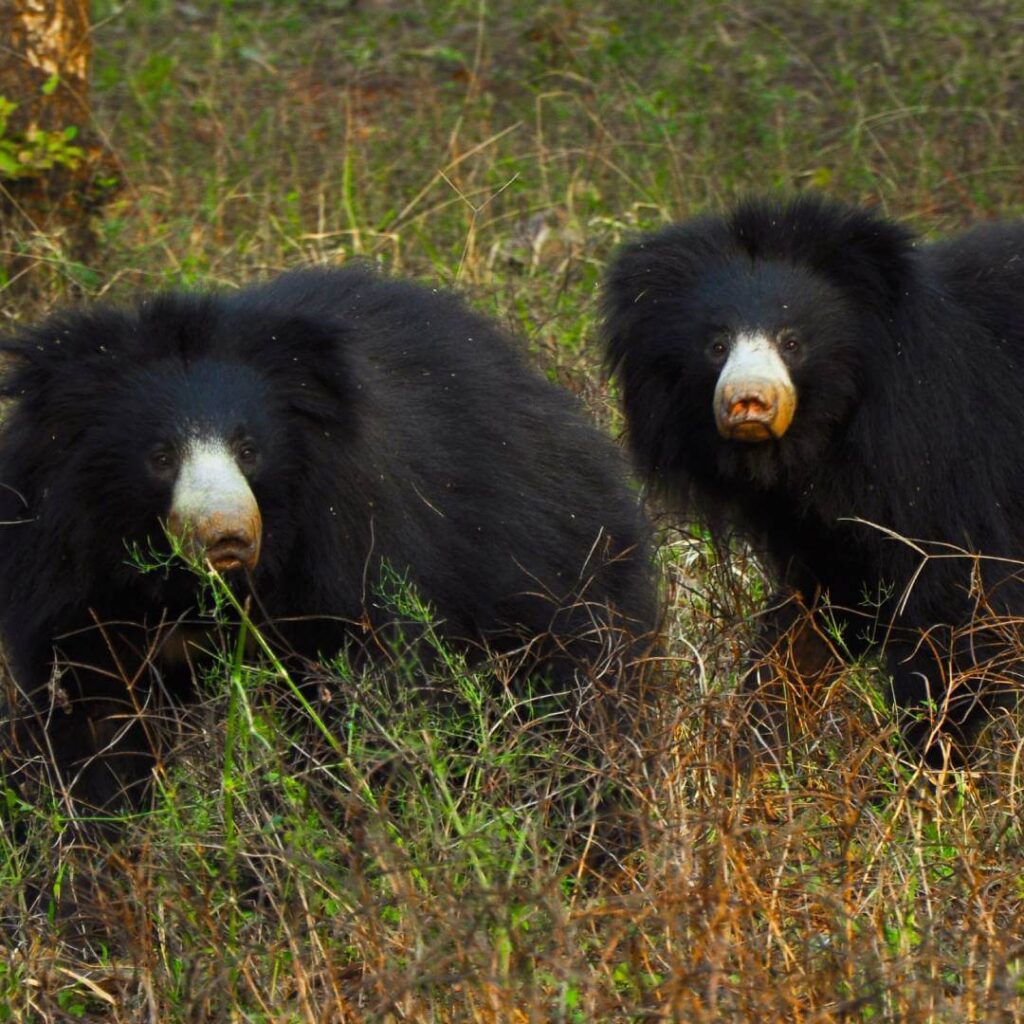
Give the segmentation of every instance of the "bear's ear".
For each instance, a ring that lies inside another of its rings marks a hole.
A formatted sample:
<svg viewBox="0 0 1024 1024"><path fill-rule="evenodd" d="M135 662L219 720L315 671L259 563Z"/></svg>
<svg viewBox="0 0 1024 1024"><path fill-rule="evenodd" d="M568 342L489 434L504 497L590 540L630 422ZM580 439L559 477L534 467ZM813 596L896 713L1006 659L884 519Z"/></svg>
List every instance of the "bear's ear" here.
<svg viewBox="0 0 1024 1024"><path fill-rule="evenodd" d="M359 393L353 382L354 374L347 351L348 329L337 321L293 311L283 313L267 308L261 316L258 310L247 311L246 326L237 336L241 356L267 379L295 413L315 420L354 427Z"/></svg>
<svg viewBox="0 0 1024 1024"><path fill-rule="evenodd" d="M908 229L869 210L844 205L817 195L808 193L787 201L751 199L740 204L729 218L729 225L738 246L752 259L776 259L805 265L851 296L861 307L889 309L912 287L914 272L913 251L916 237Z"/></svg>
<svg viewBox="0 0 1024 1024"><path fill-rule="evenodd" d="M17 400L22 406L31 405L39 422L45 423L55 416L72 429L77 417L87 421L97 413L97 404L102 404L107 385L123 363L123 344L125 336L134 333L134 322L114 308L98 307L90 311L67 311L56 313L38 325L22 327L0 338L0 399Z"/></svg>
<svg viewBox="0 0 1024 1024"><path fill-rule="evenodd" d="M667 333L664 328L665 310L668 305L678 306L681 297L712 266L721 263L734 253L734 244L722 217L703 216L672 225L623 245L616 254L606 273L601 298L606 372L614 373L641 348L652 357L656 339Z"/></svg>

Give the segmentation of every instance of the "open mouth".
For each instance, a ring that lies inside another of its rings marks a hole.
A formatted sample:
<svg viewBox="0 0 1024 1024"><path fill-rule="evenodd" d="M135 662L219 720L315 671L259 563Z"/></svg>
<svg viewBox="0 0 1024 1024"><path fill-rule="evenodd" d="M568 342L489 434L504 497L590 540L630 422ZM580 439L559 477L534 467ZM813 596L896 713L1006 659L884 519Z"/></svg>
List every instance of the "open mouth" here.
<svg viewBox="0 0 1024 1024"><path fill-rule="evenodd" d="M253 546L233 543L219 543L208 549L205 554L206 559L215 571L226 572L241 569L250 570L254 568L257 560L257 552Z"/></svg>
<svg viewBox="0 0 1024 1024"><path fill-rule="evenodd" d="M730 439L751 442L759 442L771 440L774 436L768 423L760 420L748 420L732 423L727 426L727 435Z"/></svg>

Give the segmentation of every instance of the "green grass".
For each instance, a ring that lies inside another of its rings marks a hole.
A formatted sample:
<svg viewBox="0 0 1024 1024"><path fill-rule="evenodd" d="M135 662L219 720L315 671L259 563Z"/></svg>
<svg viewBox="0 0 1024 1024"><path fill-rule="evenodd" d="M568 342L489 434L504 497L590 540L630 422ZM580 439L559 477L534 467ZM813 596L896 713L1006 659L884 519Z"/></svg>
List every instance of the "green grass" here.
<svg viewBox="0 0 1024 1024"><path fill-rule="evenodd" d="M660 559L672 611L651 728L635 746L612 730L578 746L539 726L545 712L437 645L428 687L399 648L388 672L325 665L310 707L300 706L271 659L247 660L230 630L203 702L182 723L179 751L162 766L153 813L122 823L123 841L90 846L67 826L61 801L44 789L25 800L4 789L0 849L0 1021L637 1021L952 1022L1024 1020L1024 867L1019 724L1000 723L985 772L922 775L903 754L873 666L859 666L803 706L807 731L777 770L735 776L736 678L764 579L742 554L722 564L701 534L667 532ZM365 257L392 271L459 288L521 337L535 363L575 393L610 432L622 427L598 367L595 289L614 245L633 232L758 191L817 187L940 234L979 219L1024 213L1024 21L1014 3L801 2L371 3L238 0L217 4L95 1L94 123L120 161L121 188L96 216L99 246L87 266L71 261L58 231L25 232L15 239L33 288L0 291L5 318L33 319L53 304L176 285L233 286L301 263ZM587 764L634 819L631 848L592 856L606 837L588 803Z"/></svg>

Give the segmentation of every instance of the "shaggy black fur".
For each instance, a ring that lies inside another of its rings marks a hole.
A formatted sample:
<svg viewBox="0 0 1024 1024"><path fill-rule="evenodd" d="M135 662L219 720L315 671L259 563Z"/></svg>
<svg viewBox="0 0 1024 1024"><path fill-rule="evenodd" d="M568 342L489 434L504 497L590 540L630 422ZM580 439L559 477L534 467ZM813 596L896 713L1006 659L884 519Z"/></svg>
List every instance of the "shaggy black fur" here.
<svg viewBox="0 0 1024 1024"><path fill-rule="evenodd" d="M196 618L196 578L185 568L142 574L131 561L128 547L167 549L162 531L175 481L152 458L198 432L246 444L245 474L263 516L263 553L251 578L234 581L254 594L260 613L286 648L312 659L358 641L370 649L395 614L377 595L385 563L430 601L445 637L473 651L484 641L501 650L531 642L530 666L562 685L577 666L594 666L608 656L610 625L640 636L654 627L656 613L645 522L616 449L582 418L570 398L526 367L496 328L447 295L358 269L298 271L234 294L164 294L129 307L67 312L18 333L0 346L6 365L0 393L14 400L0 438L0 627L13 675L46 727L29 731L47 744L80 799L104 806L148 773L153 744L135 711L153 698L153 674L179 698L190 696L193 678L180 664L181 632L158 626Z"/></svg>
<svg viewBox="0 0 1024 1024"><path fill-rule="evenodd" d="M679 506L697 511L718 531L735 524L768 556L785 591L799 590L810 602L820 588L837 607L849 609L845 640L855 655L884 636L867 619L889 630L886 647L896 703L907 710L950 697L944 727L965 740L975 733L995 686L981 683L998 629L968 637L964 630L983 602L996 615L1024 615L1024 592L1017 565L958 557L923 561L920 552L853 517L930 544L929 552L946 555L949 544L997 558L1024 558L1024 223L988 224L942 242L919 245L908 230L876 214L809 195L787 201L751 200L723 216L705 216L661 230L624 247L609 272L605 295L607 358L620 383L634 455L643 472ZM723 356L711 341L758 329L776 338L784 327L796 343L782 353L797 394L795 418L782 437L758 443L726 439L717 432L711 401ZM924 746L931 731L912 724L913 741Z"/></svg>

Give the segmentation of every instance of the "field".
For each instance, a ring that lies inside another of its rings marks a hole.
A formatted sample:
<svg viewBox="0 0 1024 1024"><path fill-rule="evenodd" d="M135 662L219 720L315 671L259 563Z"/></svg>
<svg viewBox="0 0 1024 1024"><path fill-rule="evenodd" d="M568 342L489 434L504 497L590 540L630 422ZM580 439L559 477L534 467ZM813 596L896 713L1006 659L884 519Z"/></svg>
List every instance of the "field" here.
<svg viewBox="0 0 1024 1024"><path fill-rule="evenodd" d="M639 742L609 733L593 766L631 813L627 841L605 836L592 810L563 790L583 770L494 682L449 657L429 683L449 695L440 714L414 672L398 680L338 669L332 684L351 710L332 737L278 710L273 666L243 660L230 636L203 705L182 723L181 751L162 767L153 812L119 823L110 844L84 843L56 795L4 793L0 842L0 1022L614 1022L1024 1021L1024 737L1018 720L998 722L978 770L924 772L901 745L877 664L858 665L799 709L806 729L782 763L739 773L734 749L743 643L766 587L759 565L741 548L722 559L700 530L654 508L662 531L659 558L670 615L651 702L654 725ZM597 284L615 245L638 231L757 192L814 188L881 209L930 237L994 216L1024 215L1024 11L1012 0L981 0L972 8L945 0L506 2L222 0L218 3L95 0L93 119L116 159L116 182L95 221L99 247L86 264L69 258L58 233L27 233L17 242L31 288L0 291L3 321L31 319L56 304L176 285L232 287L299 264L365 258L392 272L459 289L522 340L531 360L575 394L612 435L623 429L597 350Z"/></svg>

